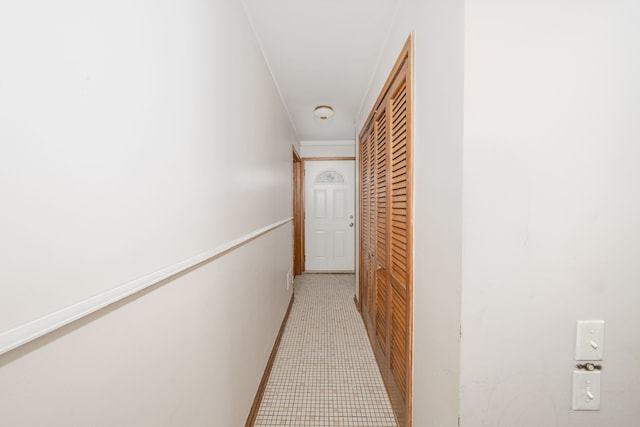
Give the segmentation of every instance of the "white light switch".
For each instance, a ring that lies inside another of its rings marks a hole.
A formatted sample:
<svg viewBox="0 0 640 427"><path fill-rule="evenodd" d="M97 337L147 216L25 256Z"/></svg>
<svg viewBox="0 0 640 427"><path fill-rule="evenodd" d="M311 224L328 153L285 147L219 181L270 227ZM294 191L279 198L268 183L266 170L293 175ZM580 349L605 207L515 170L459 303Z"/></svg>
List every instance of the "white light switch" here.
<svg viewBox="0 0 640 427"><path fill-rule="evenodd" d="M582 410L591 411L600 410L600 388L601 390L600 384L601 372L597 371L582 371L574 370L573 375L573 410Z"/></svg>
<svg viewBox="0 0 640 427"><path fill-rule="evenodd" d="M592 361L603 360L604 348L604 321L600 320L593 321L577 321L577 334L575 359L579 361Z"/></svg>

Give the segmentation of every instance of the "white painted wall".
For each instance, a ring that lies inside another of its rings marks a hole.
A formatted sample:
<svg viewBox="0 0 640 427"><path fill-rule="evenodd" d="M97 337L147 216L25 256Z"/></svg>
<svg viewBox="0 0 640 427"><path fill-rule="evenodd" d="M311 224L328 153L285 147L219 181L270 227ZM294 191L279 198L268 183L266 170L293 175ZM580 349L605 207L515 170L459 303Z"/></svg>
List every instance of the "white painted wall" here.
<svg viewBox="0 0 640 427"><path fill-rule="evenodd" d="M344 141L300 141L301 149L301 156L304 158L351 157L356 157L355 140L346 140Z"/></svg>
<svg viewBox="0 0 640 427"><path fill-rule="evenodd" d="M640 2L619 0L607 2L514 0L506 1L467 0L465 47L464 243L463 248L461 400L462 426L534 427L569 426L593 427L638 425L637 391L640 375L640 290L639 285L640 219L640 121L640 57L638 53ZM574 363L575 321L581 319L603 319L607 322L604 367L602 375L602 410L598 412L571 412L571 374Z"/></svg>
<svg viewBox="0 0 640 427"><path fill-rule="evenodd" d="M0 189L0 331L160 269L291 215L291 145L297 144L292 127L239 1L231 0L208 2L195 0L154 2L118 0L106 3L38 0L29 3L5 2L0 5ZM0 357L0 425L243 425L290 297L285 278L291 262L291 230L287 225L211 263L150 292Z"/></svg>
<svg viewBox="0 0 640 427"><path fill-rule="evenodd" d="M634 257L639 251L640 173L636 163L640 156L638 114L640 61L637 50L640 3L621 0L607 3L470 0L463 2L405 1L401 7L356 127L359 131L409 31L415 30L415 187L414 426L455 426L459 400L462 426L538 427L555 426L630 426L636 423L634 392L640 374L639 291L633 282L640 272ZM603 378L602 412L571 412L571 383L576 319L606 319L607 333ZM464 128L462 120L462 37L464 33ZM458 319L463 323L462 348L456 346ZM459 222L463 221L464 243L461 251ZM458 397L458 354L461 366Z"/></svg>
<svg viewBox="0 0 640 427"><path fill-rule="evenodd" d="M400 8L357 122L357 133L361 129L409 34L415 31L414 146L414 330L413 420L416 427L449 427L457 425L458 407L459 345L461 246L463 46L464 5L463 0L406 0Z"/></svg>

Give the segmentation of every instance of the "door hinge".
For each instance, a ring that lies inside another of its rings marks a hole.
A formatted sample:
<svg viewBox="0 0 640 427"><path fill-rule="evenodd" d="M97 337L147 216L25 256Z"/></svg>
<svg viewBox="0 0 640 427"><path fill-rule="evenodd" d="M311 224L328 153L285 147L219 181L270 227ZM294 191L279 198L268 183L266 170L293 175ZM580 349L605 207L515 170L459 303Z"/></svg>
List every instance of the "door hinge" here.
<svg viewBox="0 0 640 427"><path fill-rule="evenodd" d="M461 423L460 418L460 416L458 416L458 426L460 427Z"/></svg>
<svg viewBox="0 0 640 427"><path fill-rule="evenodd" d="M460 323L460 325L459 333L460 339L462 336L462 327Z"/></svg>

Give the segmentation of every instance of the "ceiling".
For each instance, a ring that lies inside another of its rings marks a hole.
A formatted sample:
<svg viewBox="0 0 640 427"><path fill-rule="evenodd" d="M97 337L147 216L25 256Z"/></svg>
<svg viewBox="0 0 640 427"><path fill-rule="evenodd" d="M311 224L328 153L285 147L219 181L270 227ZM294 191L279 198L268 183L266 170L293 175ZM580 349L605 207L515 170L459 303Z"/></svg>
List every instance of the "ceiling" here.
<svg viewBox="0 0 640 427"><path fill-rule="evenodd" d="M322 141L353 140L355 136L354 124L378 61L398 4L402 0L242 0L261 45L270 68L290 115L298 137L302 141ZM327 120L320 120L313 115L313 108L319 105L331 105L334 109L335 115Z"/></svg>

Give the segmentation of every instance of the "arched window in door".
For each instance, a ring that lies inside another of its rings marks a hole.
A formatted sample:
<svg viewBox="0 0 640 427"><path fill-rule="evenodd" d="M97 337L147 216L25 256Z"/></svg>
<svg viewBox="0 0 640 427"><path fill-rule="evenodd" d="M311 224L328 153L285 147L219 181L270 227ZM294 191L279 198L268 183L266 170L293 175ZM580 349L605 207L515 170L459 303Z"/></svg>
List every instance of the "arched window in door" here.
<svg viewBox="0 0 640 427"><path fill-rule="evenodd" d="M315 184L330 184L345 183L344 176L337 171L329 169L331 170L325 170L318 174L315 180Z"/></svg>

